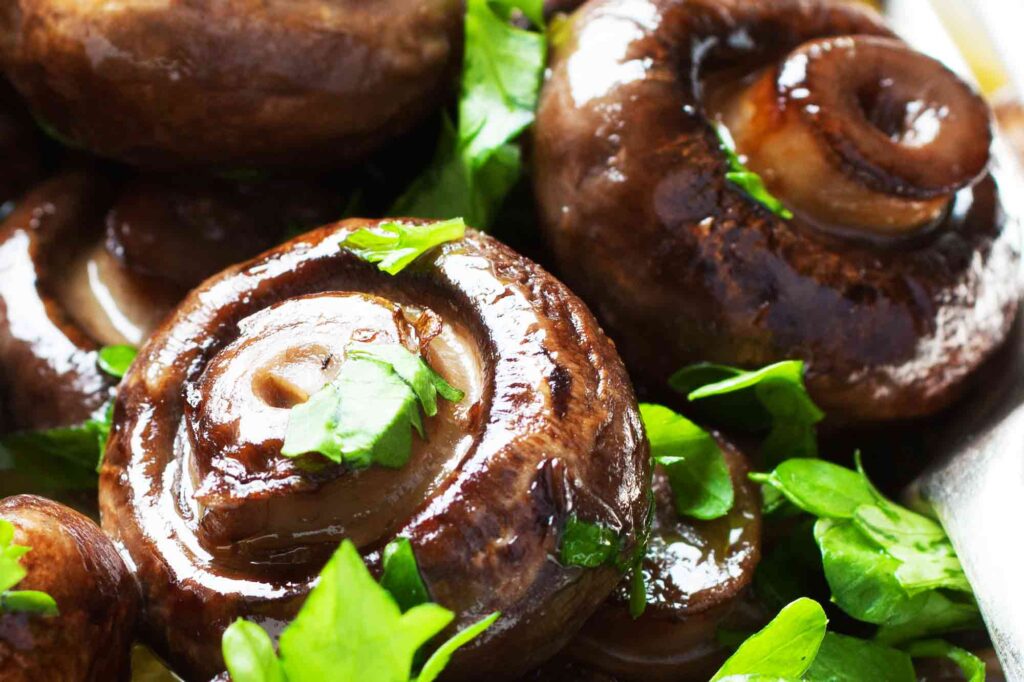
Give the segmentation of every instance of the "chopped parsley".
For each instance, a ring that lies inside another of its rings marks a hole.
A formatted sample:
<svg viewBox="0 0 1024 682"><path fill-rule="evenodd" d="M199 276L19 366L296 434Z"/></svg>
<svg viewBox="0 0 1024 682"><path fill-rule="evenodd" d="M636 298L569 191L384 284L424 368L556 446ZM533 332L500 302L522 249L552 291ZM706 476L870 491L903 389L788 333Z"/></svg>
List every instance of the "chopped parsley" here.
<svg viewBox="0 0 1024 682"><path fill-rule="evenodd" d="M686 418L661 405L642 403L640 410L650 444L653 460L664 468L673 492L675 507L678 514L704 520L714 519L725 515L733 507L734 491L730 473L722 452L713 436Z"/></svg>
<svg viewBox="0 0 1024 682"><path fill-rule="evenodd" d="M429 417L437 413L437 394L455 403L464 397L462 392L452 387L420 358L399 345L356 344L349 346L348 356L335 380L316 393L306 402L292 408L282 449L283 456L296 457L317 452L333 462L363 468L374 464L392 468L404 467L411 455L413 428L424 438L421 410Z"/></svg>
<svg viewBox="0 0 1024 682"><path fill-rule="evenodd" d="M808 598L799 598L783 608L767 626L744 641L713 677L711 681L832 682L914 682L918 679L911 658L930 657L948 657L960 666L968 682L984 682L984 663L974 655L940 640L927 640L916 642L901 649L876 641L862 639L827 631L828 619L820 604Z"/></svg>
<svg viewBox="0 0 1024 682"><path fill-rule="evenodd" d="M427 224L416 224L393 221L384 222L375 227L359 229L349 234L341 245L365 261L378 264L379 269L391 275L396 275L428 251L447 242L455 241L463 238L465 234L465 224L461 217Z"/></svg>
<svg viewBox="0 0 1024 682"><path fill-rule="evenodd" d="M534 120L547 47L543 24L541 0L467 0L463 62L457 126L445 117L435 156L426 171L416 179L390 210L390 214L432 218L461 215L472 225L486 229L520 175L522 163L520 150L513 142ZM516 9L533 23L537 30L527 30L516 27L509 20Z"/></svg>
<svg viewBox="0 0 1024 682"><path fill-rule="evenodd" d="M822 460L794 459L784 461L768 474L751 474L751 478L777 491L797 509L817 517L813 532L833 601L851 617L879 626L876 637L880 642L897 643L980 625L980 616L968 582L947 535L938 523L892 502L879 493L864 474L859 459L856 472Z"/></svg>
<svg viewBox="0 0 1024 682"><path fill-rule="evenodd" d="M282 632L277 653L269 635L258 625L241 619L232 624L223 634L222 649L227 668L234 682L318 682L329 679L371 682L433 682L443 670L453 653L492 625L501 614L495 613L463 630L441 645L429 656L416 676L414 668L417 652L453 621L455 614L435 603L420 603L403 612L395 598L371 576L354 545L345 540L321 573L319 580L296 617Z"/></svg>
<svg viewBox="0 0 1024 682"><path fill-rule="evenodd" d="M631 556L623 559L622 541L618 533L605 525L581 520L574 514L567 518L560 542L558 561L564 565L585 568L597 568L603 566L613 566L623 573L629 573L629 611L633 618L638 618L646 609L646 586L642 569L642 563L647 551L647 537L653 512L653 506L649 511L643 536L636 546Z"/></svg>
<svg viewBox="0 0 1024 682"><path fill-rule="evenodd" d="M14 526L8 520L0 519L0 613L26 613L47 616L59 615L57 604L48 594L38 591L12 589L27 576L27 569L21 564L21 558L30 551L30 547L13 544Z"/></svg>
<svg viewBox="0 0 1024 682"><path fill-rule="evenodd" d="M17 432L0 437L0 470L13 470L25 475L35 483L48 490L88 490L96 487L98 472L111 428L113 405L111 401L92 417L79 425L35 431Z"/></svg>
<svg viewBox="0 0 1024 682"><path fill-rule="evenodd" d="M751 371L726 366L703 363L689 366L677 371L669 380L670 386L698 403L697 407L712 420L732 428L749 432L768 432L761 448L769 462L774 463L790 457L817 457L816 425L825 415L811 400L804 383L804 362L788 360Z"/></svg>
<svg viewBox="0 0 1024 682"><path fill-rule="evenodd" d="M782 202L767 190L761 176L747 168L735 149L735 144L728 129L719 123L715 128L720 148L726 156L729 168L726 174L726 179L739 187L750 197L776 215L787 220L793 218L792 212L785 207Z"/></svg>
<svg viewBox="0 0 1024 682"><path fill-rule="evenodd" d="M105 346L99 350L97 363L101 370L114 377L119 379L123 377L134 360L137 354L137 350L134 346L122 344L118 345Z"/></svg>
<svg viewBox="0 0 1024 682"><path fill-rule="evenodd" d="M411 543L408 539L400 537L388 544L382 553L383 572L381 584L394 598L403 612L413 607L430 601L428 590L421 576Z"/></svg>

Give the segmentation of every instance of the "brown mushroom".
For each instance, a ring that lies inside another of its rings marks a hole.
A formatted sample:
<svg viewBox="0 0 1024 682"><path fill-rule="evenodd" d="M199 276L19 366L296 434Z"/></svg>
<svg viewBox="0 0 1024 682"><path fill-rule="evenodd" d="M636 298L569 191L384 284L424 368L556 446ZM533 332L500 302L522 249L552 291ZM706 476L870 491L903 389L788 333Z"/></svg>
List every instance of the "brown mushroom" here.
<svg viewBox="0 0 1024 682"><path fill-rule="evenodd" d="M74 682L98 682L127 681L130 676L130 653L139 601L138 587L114 546L95 523L72 509L40 497L21 495L0 500L0 517L15 527L14 543L32 548L21 560L28 573L15 589L43 591L55 600L60 615L47 617L24 613L0 612L0 678L12 682L43 680Z"/></svg>
<svg viewBox="0 0 1024 682"><path fill-rule="evenodd" d="M447 92L460 56L462 3L455 0L361 2L357 0L292 0L167 3L64 0L15 0L0 7L0 63L39 117L71 142L101 155L151 167L214 166L226 169L256 166L306 166L358 160L387 139L408 130L439 104Z"/></svg>
<svg viewBox="0 0 1024 682"><path fill-rule="evenodd" d="M659 390L673 370L697 360L753 367L795 357L808 362L807 384L817 403L841 420L872 421L926 415L952 403L969 375L1002 343L1017 311L1021 216L1006 198L1019 190L1015 176L989 154L988 110L975 94L946 69L896 40L873 11L853 3L818 0L594 0L573 14L553 48L549 78L543 88L534 138L534 176L542 223L562 275L592 305L640 383ZM719 118L729 125L739 152L795 217L781 218L725 177L731 166L714 130Z"/></svg>
<svg viewBox="0 0 1024 682"><path fill-rule="evenodd" d="M117 180L96 169L65 172L43 183L22 199L0 227L0 375L3 379L14 428L35 429L74 424L93 416L109 399L112 380L96 367L99 346L124 343L138 345L190 287L222 268L267 248L291 225L311 225L333 216L337 210L335 197L297 182L239 183L151 177Z"/></svg>
<svg viewBox="0 0 1024 682"><path fill-rule="evenodd" d="M42 171L42 163L40 146L30 118L18 107L14 105L17 96L6 82L0 81L0 152L0 156L4 161L0 171L0 218L13 208L13 202L37 180Z"/></svg>
<svg viewBox="0 0 1024 682"><path fill-rule="evenodd" d="M190 294L147 343L120 388L99 490L103 524L136 564L146 600L146 629L153 646L188 676L208 678L222 670L220 635L235 618L247 617L275 631L297 611L322 565L343 538L351 538L374 567L385 544L399 535L409 539L432 599L457 613L458 628L493 611L502 612L501 623L456 655L448 672L455 679L510 679L557 652L622 577L616 568L584 569L561 565L556 559L563 527L570 514L617 530L629 552L644 522L650 459L630 383L614 349L583 304L552 276L491 238L471 231L392 278L339 246L349 233L378 223L353 220L314 231L207 281ZM331 465L312 468L280 454L292 407L304 401L339 372L351 341L400 344L423 355L435 370L467 394L424 421L426 440L416 439L410 461L401 469Z"/></svg>
<svg viewBox="0 0 1024 682"><path fill-rule="evenodd" d="M745 457L727 440L717 437L728 464L736 493L734 507L723 517L705 522L678 516L666 475L659 467L655 472L655 515L643 568L648 606L637 620L629 614L629 587L626 583L593 615L569 647L569 654L580 665L594 668L623 681L652 682L701 682L710 678L730 653L716 638L720 626L736 630L757 630L763 617L748 591L761 551L761 499L756 485L747 479L748 466Z"/></svg>

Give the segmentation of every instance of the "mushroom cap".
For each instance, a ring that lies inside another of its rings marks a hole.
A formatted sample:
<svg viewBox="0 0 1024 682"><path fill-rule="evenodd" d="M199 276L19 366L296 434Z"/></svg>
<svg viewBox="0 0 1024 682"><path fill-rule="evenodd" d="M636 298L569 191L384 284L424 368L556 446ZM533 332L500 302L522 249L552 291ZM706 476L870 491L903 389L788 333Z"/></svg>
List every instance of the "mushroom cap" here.
<svg viewBox="0 0 1024 682"><path fill-rule="evenodd" d="M454 679L513 678L557 651L622 577L615 568L579 569L555 561L564 524L570 514L616 529L628 553L644 524L650 480L649 455L632 390L621 361L585 306L556 279L490 237L469 230L464 239L444 245L392 277L339 246L349 233L381 221L351 220L316 230L216 276L191 293L147 343L120 388L100 485L103 524L132 557L145 593L148 635L169 660L191 676L211 676L221 671L220 634L235 618L246 617L278 628L296 613L331 550L345 537L355 537L372 568L378 568L380 549L398 535L409 539L433 600L456 613L456 628L499 610L502 622L457 654L447 673ZM442 375L481 373L479 388L466 387L466 402L423 422L428 440L403 469L329 467L305 474L278 455L293 395L307 394L328 380L334 358L357 329L367 338L382 334L411 346L433 337L425 346ZM230 514L235 504L257 511L275 530L272 547L250 541L243 514ZM195 502L208 492L223 523L203 527L207 510ZM462 430L449 446L431 448L452 425ZM348 504L355 499L372 511L365 520ZM455 370L470 357L478 367ZM446 343L459 352L441 358ZM230 394L235 409L217 396ZM423 327L423 316L440 320ZM460 332L445 341L446 328Z"/></svg>

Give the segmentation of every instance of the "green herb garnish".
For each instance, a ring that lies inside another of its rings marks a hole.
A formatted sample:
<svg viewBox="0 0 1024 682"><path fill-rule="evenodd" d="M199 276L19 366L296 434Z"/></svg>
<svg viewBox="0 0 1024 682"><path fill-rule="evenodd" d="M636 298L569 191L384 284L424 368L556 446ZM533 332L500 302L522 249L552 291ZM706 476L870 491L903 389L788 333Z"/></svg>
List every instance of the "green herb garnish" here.
<svg viewBox="0 0 1024 682"><path fill-rule="evenodd" d="M824 414L814 403L807 392L803 379L804 362L791 360L776 363L751 372L723 365L701 364L689 366L678 371L669 380L670 385L693 401L699 401L699 405L709 417L732 428L753 432L768 431L762 448L768 461L774 463L790 457L817 457L816 424L824 418Z"/></svg>
<svg viewBox="0 0 1024 682"><path fill-rule="evenodd" d="M292 408L281 454L294 457L317 452L334 462L362 468L374 464L399 469L407 463L412 451L412 428L424 437L421 410L429 417L437 413L437 394L455 403L463 398L463 393L452 387L420 358L399 345L352 344L348 350L348 356L335 380L316 393L306 402Z"/></svg>
<svg viewBox="0 0 1024 682"><path fill-rule="evenodd" d="M675 507L678 514L704 520L719 518L731 510L734 500L734 491L730 473L722 452L713 436L686 418L661 405L642 403L640 410L650 444L653 460L666 470L674 497Z"/></svg>
<svg viewBox="0 0 1024 682"><path fill-rule="evenodd" d="M833 682L915 682L917 678L911 659L921 657L947 657L957 662L970 682L984 682L984 666L978 658L941 640L919 641L900 649L875 641L861 639L827 631L828 620L822 607L810 598L799 598L788 605L764 628L743 642L712 679L712 681Z"/></svg>
<svg viewBox="0 0 1024 682"><path fill-rule="evenodd" d="M9 613L27 613L48 616L60 615L57 604L48 594L39 591L25 590L15 591L11 589L26 577L27 569L21 564L21 558L30 551L30 547L13 544L14 526L8 520L0 519L0 612Z"/></svg>
<svg viewBox="0 0 1024 682"><path fill-rule="evenodd" d="M902 648L913 658L947 658L955 663L961 670L966 682L984 682L986 677L986 670L984 662L972 653L958 647L954 646L943 640L936 640L920 640L907 645Z"/></svg>
<svg viewBox="0 0 1024 682"><path fill-rule="evenodd" d="M761 176L747 168L742 160L735 150L735 144L728 129L719 123L715 128L718 137L720 149L725 153L728 163L729 169L726 174L726 179L741 188L746 194L776 215L787 220L793 218L793 214L784 206L780 200L767 191Z"/></svg>
<svg viewBox="0 0 1024 682"><path fill-rule="evenodd" d="M612 529L600 524L583 521L573 514L567 519L560 545L559 560L563 565L590 568L616 564L621 553L621 543L617 533Z"/></svg>
<svg viewBox="0 0 1024 682"><path fill-rule="evenodd" d="M341 245L364 260L378 264L379 269L391 275L396 275L421 256L432 249L444 243L461 239L465 236L465 224L462 217L438 222L425 224L414 224L391 221L382 223L376 227L359 229L349 234Z"/></svg>
<svg viewBox="0 0 1024 682"><path fill-rule="evenodd" d="M352 542L345 540L321 573L319 580L296 617L282 632L277 654L269 636L259 625L239 619L224 632L221 649L233 682L317 682L330 679L370 682L432 682L446 666L453 652L477 636L497 620L500 614L495 613L460 632L436 649L415 677L413 667L417 652L454 620L454 613L436 604L424 603L413 606L403 613L393 596L373 579Z"/></svg>
<svg viewBox="0 0 1024 682"><path fill-rule="evenodd" d="M460 214L472 225L483 228L489 225L505 197L520 176L522 162L519 149L511 142L533 122L546 56L546 39L543 32L520 29L509 22L512 11L518 10L538 28L543 29L541 0L468 0L465 18L465 41L457 128L445 117L437 150L430 166L406 191L390 210L390 214L440 218Z"/></svg>
<svg viewBox="0 0 1024 682"><path fill-rule="evenodd" d="M22 473L44 488L55 490L84 490L95 488L97 484L97 475L110 432L113 406L112 401L98 411L94 417L78 425L35 431L16 432L0 438L0 470L13 470Z"/></svg>
<svg viewBox="0 0 1024 682"><path fill-rule="evenodd" d="M782 462L769 474L751 474L751 478L776 490L798 509L817 517L813 534L821 553L824 572L835 603L853 618L880 626L876 637L881 641L896 643L979 625L979 615L972 593L949 539L938 523L889 501L873 487L861 468L859 458L857 472L821 460L793 459Z"/></svg>
<svg viewBox="0 0 1024 682"><path fill-rule="evenodd" d="M429 594L420 574L411 543L407 538L397 538L386 546L382 554L383 572L381 584L394 598L403 612L407 611L413 607L430 601Z"/></svg>
<svg viewBox="0 0 1024 682"><path fill-rule="evenodd" d="M813 662L825 637L828 620L822 607L812 599L801 598L783 608L778 615L761 630L747 639L711 678L711 682L737 677L748 676L755 679L786 680L800 680Z"/></svg>
<svg viewBox="0 0 1024 682"><path fill-rule="evenodd" d="M101 370L119 379L123 377L134 360L137 354L137 350L133 345L117 345L105 346L99 350L97 363Z"/></svg>

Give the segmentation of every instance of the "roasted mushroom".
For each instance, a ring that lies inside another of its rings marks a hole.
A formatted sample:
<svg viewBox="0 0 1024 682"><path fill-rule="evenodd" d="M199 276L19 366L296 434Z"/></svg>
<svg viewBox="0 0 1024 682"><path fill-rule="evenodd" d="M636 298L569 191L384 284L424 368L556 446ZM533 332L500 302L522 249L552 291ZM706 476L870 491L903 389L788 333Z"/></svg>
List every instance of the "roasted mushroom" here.
<svg viewBox="0 0 1024 682"><path fill-rule="evenodd" d="M745 457L722 437L717 438L730 470L736 495L734 506L725 516L705 522L678 516L664 470L655 469L655 512L648 549L642 568L646 587L647 607L637 620L629 614L629 587L626 582L589 620L569 648L569 654L580 665L596 669L624 681L703 682L711 677L730 653L717 639L719 626L739 631L757 630L762 624L760 610L750 595L749 589L761 550L761 499L756 485L747 479L748 468Z"/></svg>
<svg viewBox="0 0 1024 682"><path fill-rule="evenodd" d="M14 543L32 549L20 559L28 574L17 586L18 590L43 591L55 600L59 614L54 616L0 611L0 678L9 681L59 680L69 682L106 682L130 679L130 653L139 602L138 587L112 543L93 522L72 509L40 497L21 495L0 500L0 518L14 525Z"/></svg>
<svg viewBox="0 0 1024 682"><path fill-rule="evenodd" d="M474 233L436 249L396 276L387 275L339 245L357 229L379 229L378 222L353 220L316 230L210 280L190 294L148 341L120 387L99 489L103 526L130 555L144 589L148 638L179 670L198 679L223 671L220 635L235 618L246 617L275 631L296 612L321 567L343 538L351 539L376 567L380 548L397 536L409 538L432 600L457 613L457 627L499 610L501 622L454 658L449 671L453 679L511 679L557 651L622 578L614 567L587 569L561 565L555 558L569 514L617 530L628 553L645 521L650 459L629 380L613 347L582 303L552 276L489 237ZM280 454L292 411L344 370L351 343L398 344L423 355L433 369L467 395L424 420L425 440L416 439L409 462L400 468L311 465Z"/></svg>
<svg viewBox="0 0 1024 682"><path fill-rule="evenodd" d="M6 82L0 81L0 158L4 159L0 171L0 217L6 215L13 207L13 202L37 180L42 171L42 163L40 145L30 118L14 104L17 96Z"/></svg>
<svg viewBox="0 0 1024 682"><path fill-rule="evenodd" d="M954 400L968 376L1004 341L1018 308L1021 216L1000 198L1021 190L998 157L989 158L989 111L976 94L950 71L895 39L873 11L853 3L795 0L594 0L575 13L556 42L534 130L535 182L543 225L562 275L594 308L640 383L657 390L674 369L698 360L753 367L792 357L808 361L808 386L815 400L837 420L876 421L930 414ZM785 208L774 211L732 181L746 182L715 133L718 122L728 126L740 155Z"/></svg>
<svg viewBox="0 0 1024 682"><path fill-rule="evenodd" d="M188 289L225 266L251 256L273 244L289 226L314 225L335 215L335 198L298 182L282 181L255 184L141 177L120 182L95 169L66 172L46 181L24 197L0 228L0 368L13 428L34 429L69 425L88 419L108 401L112 380L97 368L97 348L111 344L139 344Z"/></svg>
<svg viewBox="0 0 1024 682"><path fill-rule="evenodd" d="M168 3L132 2L111 3L58 0L13 0L0 6L0 63L38 116L73 144L111 158L153 167L216 166L227 169L257 166L304 166L358 160L388 138L409 129L445 97L460 55L462 3L455 0L360 2L356 0L293 0Z"/></svg>

